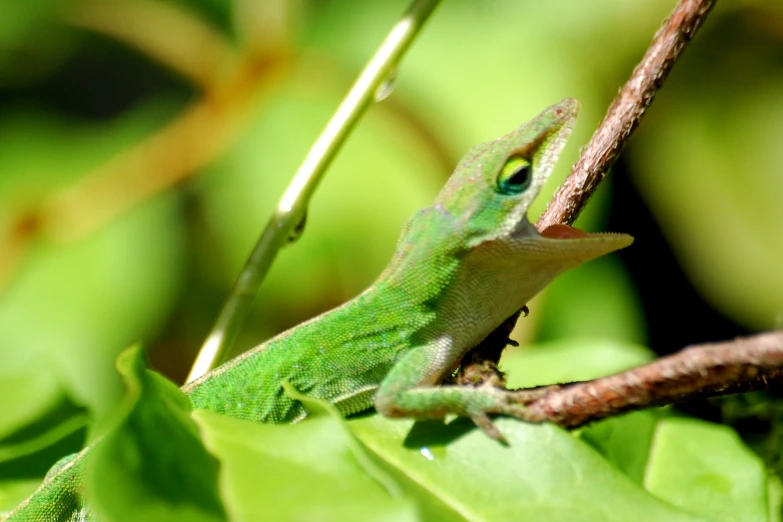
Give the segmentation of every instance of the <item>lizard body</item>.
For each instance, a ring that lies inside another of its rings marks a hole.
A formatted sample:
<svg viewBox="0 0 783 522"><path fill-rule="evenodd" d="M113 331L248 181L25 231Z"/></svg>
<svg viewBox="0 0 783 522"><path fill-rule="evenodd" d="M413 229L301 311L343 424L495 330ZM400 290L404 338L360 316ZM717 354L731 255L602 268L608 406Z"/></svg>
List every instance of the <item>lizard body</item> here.
<svg viewBox="0 0 783 522"><path fill-rule="evenodd" d="M578 102L567 98L509 134L473 148L463 158L432 206L418 211L405 226L390 264L371 287L344 305L293 328L225 364L182 388L194 407L253 421L280 423L297 421L307 416L302 404L286 396L281 383L286 380L302 393L332 402L344 416L374 407L382 414L394 417L433 418L452 413L470 417L491 436L495 436L486 414L516 415L524 408L510 400L508 391L488 386L437 385L459 365L461 357L523 306L561 272L632 243L632 237L621 234L587 234L569 229L541 235L527 219L527 210L551 172L578 113ZM9 515L8 522L45 522L59 519L55 512L76 513L87 449L51 471L36 494Z"/></svg>

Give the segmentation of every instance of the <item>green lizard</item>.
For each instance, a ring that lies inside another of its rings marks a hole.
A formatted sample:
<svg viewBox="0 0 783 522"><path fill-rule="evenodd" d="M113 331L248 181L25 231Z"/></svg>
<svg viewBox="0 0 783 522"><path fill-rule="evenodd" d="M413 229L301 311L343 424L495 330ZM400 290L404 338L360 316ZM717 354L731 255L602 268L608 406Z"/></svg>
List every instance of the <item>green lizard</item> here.
<svg viewBox="0 0 783 522"><path fill-rule="evenodd" d="M346 416L374 406L381 414L392 417L437 418L452 413L472 418L488 435L497 437L487 414L519 416L524 407L514 402L513 392L490 386L437 385L457 368L463 356L565 270L631 244L632 237L622 234L587 234L561 225L540 233L527 219L527 210L548 178L572 128L579 107L577 101L566 98L504 137L474 147L465 155L432 206L420 210L406 224L390 264L372 286L348 303L291 329L266 342L181 388L194 407L253 421L277 423L295 422L307 416L302 404L286 396L281 383L287 381L302 393L331 402ZM70 519L85 514L80 498L81 480L88 449L57 464L34 495L10 514L7 521L30 522Z"/></svg>

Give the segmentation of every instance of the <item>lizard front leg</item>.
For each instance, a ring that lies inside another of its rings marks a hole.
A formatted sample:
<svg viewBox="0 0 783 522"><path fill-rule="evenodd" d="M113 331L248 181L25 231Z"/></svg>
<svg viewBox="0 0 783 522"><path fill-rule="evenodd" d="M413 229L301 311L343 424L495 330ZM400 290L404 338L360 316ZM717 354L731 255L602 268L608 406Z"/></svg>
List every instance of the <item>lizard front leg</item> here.
<svg viewBox="0 0 783 522"><path fill-rule="evenodd" d="M375 397L375 410L388 417L409 417L417 419L440 418L450 413L468 417L491 438L503 441L503 436L490 420L487 414L501 414L522 418L524 407L512 401L512 393L507 390L489 385L475 387L452 385L436 386L455 363L453 342L446 336L442 336L431 343L412 348L395 365L382 382Z"/></svg>

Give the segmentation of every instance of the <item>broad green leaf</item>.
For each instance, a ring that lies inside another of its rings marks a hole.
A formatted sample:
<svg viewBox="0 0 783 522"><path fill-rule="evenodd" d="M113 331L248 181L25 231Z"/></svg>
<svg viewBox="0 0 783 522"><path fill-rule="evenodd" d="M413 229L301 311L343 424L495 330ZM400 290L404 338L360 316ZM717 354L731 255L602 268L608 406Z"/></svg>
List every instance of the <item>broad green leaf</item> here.
<svg viewBox="0 0 783 522"><path fill-rule="evenodd" d="M335 406L321 399L316 399L303 394L297 390L288 382L284 380L283 385L285 393L295 400L301 401L307 410L309 419L319 417L328 416L336 426L343 430L344 434L343 440L358 465L362 467L365 473L372 477L391 495L397 497L400 493L399 487L373 460L369 451L355 438L346 425L343 416Z"/></svg>
<svg viewBox="0 0 783 522"><path fill-rule="evenodd" d="M356 458L355 443L337 418L321 415L296 425L267 425L234 419L199 410L193 415L201 429L207 448L221 461L221 491L231 519L237 521L287 521L291 520L348 521L378 520L383 521L417 521L415 506L408 500L393 496L368 474Z"/></svg>
<svg viewBox="0 0 783 522"><path fill-rule="evenodd" d="M141 348L135 347L122 352L117 361L117 366L128 390L119 417L117 426L110 430L96 446L88 465L87 490L89 506L102 517L115 522L147 520L213 522L225 519L217 488L218 463L208 454L199 437L197 428L190 416L190 407L187 399L175 385L161 376L147 369Z"/></svg>
<svg viewBox="0 0 783 522"><path fill-rule="evenodd" d="M18 426L16 430L0 438L0 476L4 480L40 479L55 462L65 455L77 452L83 447L91 417L84 409L71 401L57 389L50 404L40 403L38 408L33 408L27 422ZM8 402L12 404L16 403L17 397L36 396L36 391L21 384L17 390L9 389ZM30 378L31 383L39 382L36 378ZM51 378L46 372L42 372L43 376Z"/></svg>
<svg viewBox="0 0 783 522"><path fill-rule="evenodd" d="M17 443L8 443L8 441L0 445L0 462L8 461L33 454L50 446L60 441L66 437L80 430L89 424L89 417L85 414L77 414L70 416L38 435Z"/></svg>
<svg viewBox="0 0 783 522"><path fill-rule="evenodd" d="M645 487L657 496L686 511L716 521L748 522L767 521L767 475L761 460L746 447L736 433L730 428L697 420L680 418L669 418L659 422L655 433L645 478Z"/></svg>
<svg viewBox="0 0 783 522"><path fill-rule="evenodd" d="M635 484L590 447L562 429L549 425L533 425L509 419L497 419L497 424L510 443L506 446L492 440L463 420L451 423L447 430L438 422L422 423L415 427L411 421L392 421L376 415L349 421L352 431L390 468L405 476L418 487L468 520L479 521L524 521L529 522L626 521L635 519L644 514L645 520L666 522L707 520L680 510L656 498Z"/></svg>
<svg viewBox="0 0 783 522"><path fill-rule="evenodd" d="M654 357L651 351L639 345L606 339L570 337L548 342L537 343L523 349L507 349L501 360L501 369L507 373L507 385L512 389L587 380L609 375L647 363ZM603 455L609 462L635 482L641 484L655 427L657 415L651 412L640 412L595 423L581 430L581 437Z"/></svg>
<svg viewBox="0 0 783 522"><path fill-rule="evenodd" d="M608 462L624 473L638 485L642 485L657 421L660 415L653 411L639 411L593 423L579 431L579 437L597 450Z"/></svg>

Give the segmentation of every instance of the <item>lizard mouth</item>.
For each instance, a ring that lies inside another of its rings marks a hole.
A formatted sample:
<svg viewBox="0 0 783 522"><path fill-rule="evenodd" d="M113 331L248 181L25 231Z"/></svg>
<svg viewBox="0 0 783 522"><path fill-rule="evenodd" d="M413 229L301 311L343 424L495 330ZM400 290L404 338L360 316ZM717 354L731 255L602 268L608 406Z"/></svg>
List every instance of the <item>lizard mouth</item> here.
<svg viewBox="0 0 783 522"><path fill-rule="evenodd" d="M512 235L512 241L517 242L519 247L524 251L533 252L542 261L550 262L564 266L573 266L627 246L633 242L633 238L626 234L609 233L605 232L593 233L588 233L570 226L559 224L549 226L540 232L525 219L528 224L517 228L517 234ZM532 241L533 245L528 244Z"/></svg>
<svg viewBox="0 0 783 522"><path fill-rule="evenodd" d="M564 224L559 224L551 225L539 232L536 227L525 218L516 226L515 230L512 234L512 238L521 240L533 238L542 238L559 241L565 240L594 239L596 240L607 239L617 240L620 236L625 236L625 234L619 234L608 232L603 232L589 233Z"/></svg>
<svg viewBox="0 0 783 522"><path fill-rule="evenodd" d="M578 229L562 224L556 224L548 227L540 232L541 237L552 239L578 239L590 237L592 235Z"/></svg>

